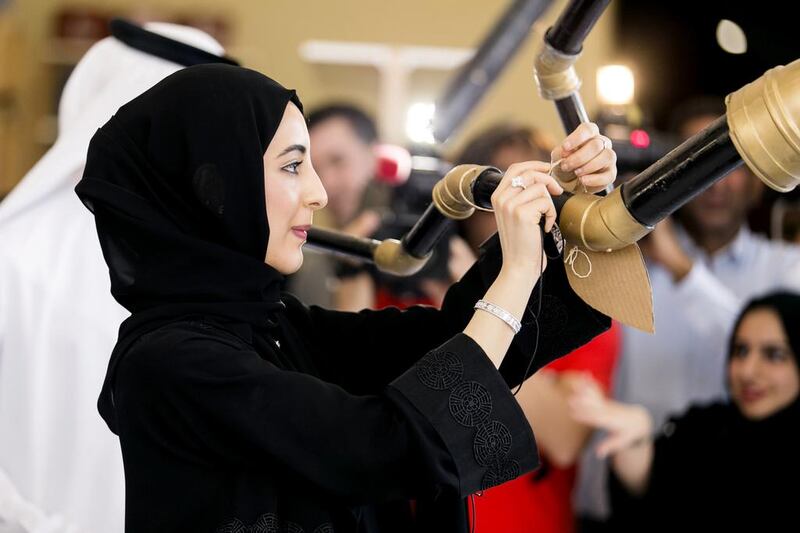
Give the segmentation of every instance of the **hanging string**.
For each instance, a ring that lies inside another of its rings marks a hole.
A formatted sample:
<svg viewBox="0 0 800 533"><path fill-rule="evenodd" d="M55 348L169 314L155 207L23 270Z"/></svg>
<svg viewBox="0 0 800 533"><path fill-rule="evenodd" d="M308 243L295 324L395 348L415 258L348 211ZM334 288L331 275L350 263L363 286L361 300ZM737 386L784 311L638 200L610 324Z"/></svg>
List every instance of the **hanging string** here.
<svg viewBox="0 0 800 533"><path fill-rule="evenodd" d="M522 388L526 377L531 369L538 350L540 337L540 327L538 319L541 314L543 295L543 285L544 283L543 276L546 258L542 250L543 256L540 265L540 273L538 282L537 309L535 313L528 309L527 311L531 313L536 330L534 344L534 348L525 371L522 376L522 380L512 395L516 396ZM539 225L542 248L544 250L544 240L545 236L543 226Z"/></svg>
<svg viewBox="0 0 800 533"><path fill-rule="evenodd" d="M565 264L569 265L575 275L582 279L588 278L591 274L592 270L592 264L591 260L587 254L577 246L574 246L565 257L564 260ZM584 257L588 267L588 271L585 273L579 273L576 269L575 264L580 255ZM554 175L554 170L563 160L563 158L554 161L551 154L551 160L550 164L549 175L557 179ZM579 180L584 193L589 193L584 183Z"/></svg>
<svg viewBox="0 0 800 533"><path fill-rule="evenodd" d="M575 244L563 260L565 264L569 265L575 275L582 279L588 278L592 272L592 263L590 257ZM588 271L585 273L579 273L576 269L575 264L581 255L584 257L588 266Z"/></svg>
<svg viewBox="0 0 800 533"><path fill-rule="evenodd" d="M539 227L542 246L542 260L540 263L540 270L538 283L537 308L535 313L529 309L525 310L532 315L532 322L526 322L526 325L534 325L536 329L534 347L521 381L512 395L515 396L520 392L524 384L525 378L530 372L538 350L540 338L540 327L538 319L541 314L543 298L543 288L544 282L543 277L545 265L545 261L549 257L544 250L545 235L543 225L540 224ZM568 257L565 258L565 263L569 263L575 273L574 266L575 258L580 252L584 255L589 265L589 273L584 276L581 276L576 272L579 277L588 277L591 272L591 262L587 254L575 246L570 252ZM477 517L475 502L475 494L471 494L470 499L472 510L472 520L471 533L476 533ZM553 177L553 170L556 164L561 163L561 160L553 162L551 159L551 165L549 174ZM481 496L483 491L479 491L476 495ZM555 260L558 256L550 258Z"/></svg>
<svg viewBox="0 0 800 533"><path fill-rule="evenodd" d="M549 175L557 180L561 185L562 183L556 175L555 177L554 173L555 169L560 165L564 158L562 158L555 160L552 159L552 153L551 155L550 168L548 172ZM576 175L575 179L577 179L581 187L583 193L590 194L584 182L582 181Z"/></svg>

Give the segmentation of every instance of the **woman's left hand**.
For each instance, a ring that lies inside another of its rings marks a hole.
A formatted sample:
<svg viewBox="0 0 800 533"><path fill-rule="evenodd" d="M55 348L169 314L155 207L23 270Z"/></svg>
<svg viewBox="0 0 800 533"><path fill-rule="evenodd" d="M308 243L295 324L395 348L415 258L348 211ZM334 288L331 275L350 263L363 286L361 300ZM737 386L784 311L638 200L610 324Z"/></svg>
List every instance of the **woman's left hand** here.
<svg viewBox="0 0 800 533"><path fill-rule="evenodd" d="M600 387L591 377L586 376L582 379L576 379L571 384L572 393L568 401L572 417L577 421L597 429L605 430L608 434L598 445L596 451L599 457L604 458L650 437L652 422L648 412L642 407L638 405L627 404L606 398Z"/></svg>
<svg viewBox="0 0 800 533"><path fill-rule="evenodd" d="M560 161L559 170L563 172L573 172L578 179L588 192L597 192L604 189L616 179L617 173L616 163L617 157L612 148L611 139L600 134L598 126L594 123L582 123L558 146L551 152L552 162Z"/></svg>

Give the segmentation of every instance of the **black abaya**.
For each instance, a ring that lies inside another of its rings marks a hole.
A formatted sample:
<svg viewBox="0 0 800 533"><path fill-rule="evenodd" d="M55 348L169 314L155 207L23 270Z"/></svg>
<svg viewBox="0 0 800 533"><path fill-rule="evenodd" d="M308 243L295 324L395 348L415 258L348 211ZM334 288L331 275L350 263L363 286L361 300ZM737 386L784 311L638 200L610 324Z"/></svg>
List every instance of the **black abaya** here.
<svg viewBox="0 0 800 533"><path fill-rule="evenodd" d="M289 101L301 106L294 94L258 73L235 67L205 66L181 70L126 106L94 137L79 195L95 214L115 297L133 313L123 325L99 402L100 413L120 438L126 473L126 531L323 532L378 532L369 517L374 504L412 499L433 503L420 509L420 527L443 532L466 530L463 498L535 468L538 462L533 434L509 387L522 381L536 342L536 324L527 318L499 373L477 344L461 332L473 313L472 307L496 277L502 260L496 236L476 264L448 293L442 309L422 308L344 313L306 307L280 289L281 275L263 263L269 231L264 203L262 157ZM539 348L531 372L588 341L609 326L607 318L587 307L569 288L561 262L555 261L545 271Z"/></svg>

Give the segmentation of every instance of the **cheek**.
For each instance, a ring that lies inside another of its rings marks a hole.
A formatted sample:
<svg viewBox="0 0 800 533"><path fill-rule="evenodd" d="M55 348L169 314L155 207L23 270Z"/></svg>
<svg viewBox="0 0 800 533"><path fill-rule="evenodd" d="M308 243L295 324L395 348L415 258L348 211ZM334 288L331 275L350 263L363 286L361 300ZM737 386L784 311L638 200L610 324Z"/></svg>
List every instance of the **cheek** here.
<svg viewBox="0 0 800 533"><path fill-rule="evenodd" d="M727 372L728 379L731 386L736 387L741 380L740 369L738 363L734 360L728 365Z"/></svg>
<svg viewBox="0 0 800 533"><path fill-rule="evenodd" d="M275 229L285 229L290 226L293 216L300 204L299 199L299 188L290 180L280 178L269 181L266 187L266 194L267 214L271 232Z"/></svg>
<svg viewBox="0 0 800 533"><path fill-rule="evenodd" d="M800 377L796 368L775 368L772 374L772 380L776 388L780 391L783 396L795 398L800 392Z"/></svg>

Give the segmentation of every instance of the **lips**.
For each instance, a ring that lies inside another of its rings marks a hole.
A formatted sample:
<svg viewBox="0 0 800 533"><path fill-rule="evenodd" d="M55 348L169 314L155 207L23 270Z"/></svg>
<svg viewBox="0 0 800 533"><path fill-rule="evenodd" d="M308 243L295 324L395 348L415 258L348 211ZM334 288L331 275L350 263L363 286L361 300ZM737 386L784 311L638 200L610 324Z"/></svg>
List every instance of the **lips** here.
<svg viewBox="0 0 800 533"><path fill-rule="evenodd" d="M752 388L746 387L741 390L741 400L747 403L751 403L757 401L761 399L766 395L765 391Z"/></svg>
<svg viewBox="0 0 800 533"><path fill-rule="evenodd" d="M311 227L310 223L309 225L295 226L291 228L293 234L303 241L307 241L307 235L308 231Z"/></svg>

